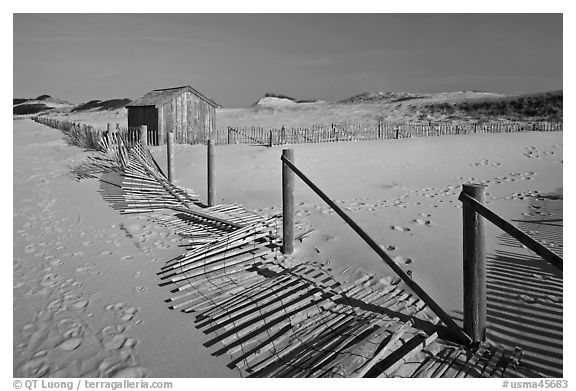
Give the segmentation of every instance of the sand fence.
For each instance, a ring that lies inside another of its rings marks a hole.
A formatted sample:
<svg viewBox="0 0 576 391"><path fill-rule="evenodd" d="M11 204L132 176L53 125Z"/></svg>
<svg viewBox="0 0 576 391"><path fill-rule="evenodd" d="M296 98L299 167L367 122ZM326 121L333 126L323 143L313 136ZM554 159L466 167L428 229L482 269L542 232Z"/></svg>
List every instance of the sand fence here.
<svg viewBox="0 0 576 391"><path fill-rule="evenodd" d="M225 129L219 128L209 137L216 145L231 144L248 144L268 146L315 143L338 142L369 140L387 140L417 137L433 137L449 135L456 135L527 132L533 131L546 132L563 130L563 122L537 121L526 121L518 122L508 121L468 122L457 124L451 122L433 123L396 123L381 121L368 121L366 122L319 124L302 127L282 127L270 129L258 126L229 126ZM44 116L31 117L35 121L61 130L70 138L74 138L73 144L78 146L80 140L85 139L87 144L83 147L96 148L100 139L109 134L122 134L127 144L140 139L141 127L122 127L118 124L114 127L108 124L106 129L97 129L92 126L73 122L54 119ZM147 145L159 145L158 131L150 130L147 134ZM195 142L190 140L190 145ZM181 142L175 138L175 142Z"/></svg>

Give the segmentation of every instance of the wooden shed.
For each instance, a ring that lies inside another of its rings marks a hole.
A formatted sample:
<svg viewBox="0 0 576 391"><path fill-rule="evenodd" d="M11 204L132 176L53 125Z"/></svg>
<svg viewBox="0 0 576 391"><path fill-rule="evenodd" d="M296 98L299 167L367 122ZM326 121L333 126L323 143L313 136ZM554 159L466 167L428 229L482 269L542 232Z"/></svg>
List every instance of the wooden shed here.
<svg viewBox="0 0 576 391"><path fill-rule="evenodd" d="M154 90L135 100L127 105L128 115L128 127L138 127L145 124L148 129L148 139L150 145L164 145L166 138L166 134L172 132L177 143L194 144L205 143L215 131L216 121L215 111L217 104L190 86L178 87Z"/></svg>

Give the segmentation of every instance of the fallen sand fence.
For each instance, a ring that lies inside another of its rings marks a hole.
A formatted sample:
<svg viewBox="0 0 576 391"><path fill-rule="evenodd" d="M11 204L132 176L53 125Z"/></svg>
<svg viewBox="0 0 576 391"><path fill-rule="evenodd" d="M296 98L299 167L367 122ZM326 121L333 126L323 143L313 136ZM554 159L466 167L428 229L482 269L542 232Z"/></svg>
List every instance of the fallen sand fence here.
<svg viewBox="0 0 576 391"><path fill-rule="evenodd" d="M142 132L142 127L136 127L122 128L117 124L115 129L111 129L109 123L106 130L97 129L93 126L70 121L65 121L43 116L31 117L34 121L62 131L68 139L69 144L81 147L87 149L99 149L101 141L105 139L110 143L119 144L118 138L122 137L124 145L130 146L135 144L140 140ZM153 134L148 134L148 138L153 137ZM149 140L151 145L155 140Z"/></svg>
<svg viewBox="0 0 576 391"><path fill-rule="evenodd" d="M237 369L242 376L261 377L539 377L539 373L524 365L519 354L507 354L501 346L482 344L477 348L449 341L440 320L423 301L409 291L392 284L382 284L379 276L344 271L337 277L327 266L307 261L299 262L280 253L282 233L280 216L263 217L236 204L204 207L192 191L173 185L160 170L146 146L138 142L130 146L120 134L115 145L102 140L98 146L101 156L90 156L99 174L107 164L110 169L100 178L102 195L121 213L147 213L152 221L171 227L187 242L185 253L166 262L159 272L160 286L170 286L169 308L195 315L195 323L209 338L204 344L215 355L226 355L230 358L229 367ZM308 232L304 227L294 234L295 239L304 237Z"/></svg>

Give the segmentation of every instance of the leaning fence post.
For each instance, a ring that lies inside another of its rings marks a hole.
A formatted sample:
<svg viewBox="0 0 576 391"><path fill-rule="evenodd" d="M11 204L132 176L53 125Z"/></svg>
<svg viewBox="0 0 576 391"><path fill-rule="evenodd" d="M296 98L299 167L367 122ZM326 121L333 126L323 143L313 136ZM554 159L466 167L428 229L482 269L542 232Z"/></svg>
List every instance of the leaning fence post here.
<svg viewBox="0 0 576 391"><path fill-rule="evenodd" d="M292 254L294 250L294 174L286 164L282 163L282 196L283 218L283 241L282 254ZM294 149L283 149L282 154L283 157L293 163L294 163Z"/></svg>
<svg viewBox="0 0 576 391"><path fill-rule="evenodd" d="M174 177L174 142L174 133L170 132L168 133L167 134L167 156L168 178L169 183L173 183Z"/></svg>
<svg viewBox="0 0 576 391"><path fill-rule="evenodd" d="M215 157L215 148L214 141L209 139L207 145L207 203L209 207L214 206L215 198L215 163L214 165Z"/></svg>
<svg viewBox="0 0 576 391"><path fill-rule="evenodd" d="M143 146L148 146L148 137L147 126L145 125L141 125L140 128L140 140Z"/></svg>
<svg viewBox="0 0 576 391"><path fill-rule="evenodd" d="M469 205L463 202L463 288L464 296L463 321L464 331L471 337L474 342L484 342L486 335L486 274L484 229L483 218ZM484 205L485 197L485 186L481 184L464 184L462 190L466 194L480 203Z"/></svg>

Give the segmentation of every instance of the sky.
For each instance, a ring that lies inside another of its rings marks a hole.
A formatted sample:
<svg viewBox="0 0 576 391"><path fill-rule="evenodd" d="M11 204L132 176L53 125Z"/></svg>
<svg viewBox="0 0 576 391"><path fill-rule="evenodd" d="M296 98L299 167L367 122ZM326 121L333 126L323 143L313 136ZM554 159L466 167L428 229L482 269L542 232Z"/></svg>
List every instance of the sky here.
<svg viewBox="0 0 576 391"><path fill-rule="evenodd" d="M300 99L340 100L365 91L443 92L447 91L476 90L504 93L538 92L563 89L563 19L562 14L13 14L13 96L30 98L45 94L79 103L94 99L136 98L153 89L189 85L226 107L248 107L269 91Z"/></svg>

